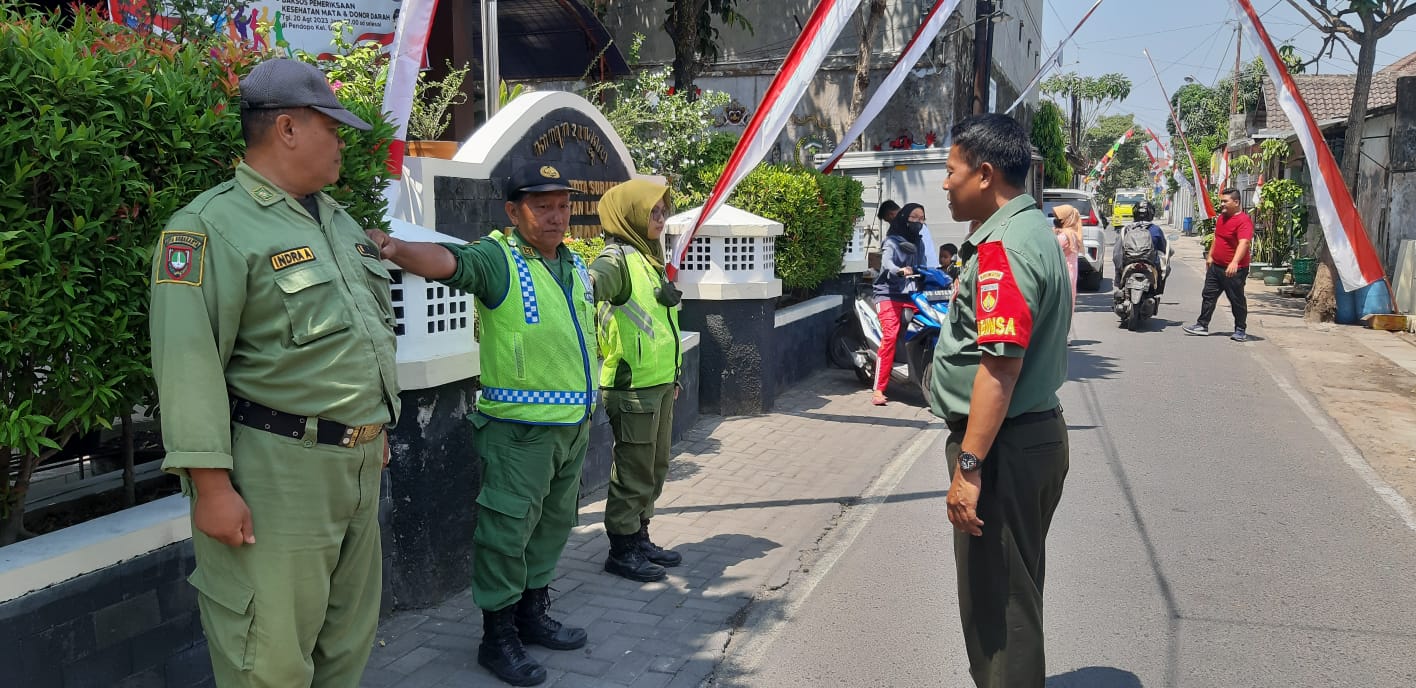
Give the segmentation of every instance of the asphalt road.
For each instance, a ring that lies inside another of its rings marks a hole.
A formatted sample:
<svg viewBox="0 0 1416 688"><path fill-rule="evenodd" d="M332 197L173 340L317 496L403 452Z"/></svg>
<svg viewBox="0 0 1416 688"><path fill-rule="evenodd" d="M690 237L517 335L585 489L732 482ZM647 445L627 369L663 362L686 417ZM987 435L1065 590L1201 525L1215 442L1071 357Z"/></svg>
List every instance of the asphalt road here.
<svg viewBox="0 0 1416 688"><path fill-rule="evenodd" d="M1121 331L1109 308L1109 293L1080 296L1067 384L1062 394L1071 437L1071 470L1048 544L1046 619L1050 685L1096 688L1297 686L1412 687L1416 678L1416 533L1363 477L1347 444L1298 388L1280 353L1252 328L1246 345L1215 334L1202 340L1179 332L1197 314L1201 279L1197 268L1177 264L1160 313L1146 332ZM786 618L747 617L714 681L717 686L970 686L957 614L951 536L942 499L948 484L939 436L889 461L873 495L848 511L823 543L825 558L782 590ZM1227 334L1233 321L1223 304L1210 329Z"/></svg>

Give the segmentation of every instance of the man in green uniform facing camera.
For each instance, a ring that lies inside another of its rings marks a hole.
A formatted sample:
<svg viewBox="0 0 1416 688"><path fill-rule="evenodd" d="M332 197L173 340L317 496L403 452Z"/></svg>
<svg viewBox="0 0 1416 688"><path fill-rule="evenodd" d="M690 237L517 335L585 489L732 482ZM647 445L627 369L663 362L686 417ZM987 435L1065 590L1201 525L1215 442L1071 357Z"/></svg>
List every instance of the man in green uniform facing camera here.
<svg viewBox="0 0 1416 688"><path fill-rule="evenodd" d="M321 190L338 180L341 162L340 125L370 128L336 101L325 78L316 68L289 59L260 63L240 84L241 122L248 153L232 179L200 195L170 219L155 252L151 298L151 333L166 455L163 469L179 475L192 504L193 541L197 564L192 576L217 686L224 688L345 688L358 685L371 650L378 619L381 584L380 534L377 518L381 470L388 458L386 427L397 421L399 406L388 273L361 226Z"/></svg>
<svg viewBox="0 0 1416 688"><path fill-rule="evenodd" d="M954 541L960 610L972 677L979 688L1043 687L1046 676L1042 624L1045 538L1062 491L1069 463L1067 432L1057 393L1066 378L1068 332L1071 324L1071 284L1066 264L1049 222L1022 188L1032 163L1029 134L1015 119L991 113L967 119L953 129L945 185L954 220L982 222L959 249L964 265L936 350L930 394L933 412L945 420L950 430L945 453L954 477L947 497L948 517L956 529Z"/></svg>
<svg viewBox="0 0 1416 688"><path fill-rule="evenodd" d="M520 686L538 685L546 679L546 670L526 654L523 641L559 650L579 649L587 642L584 629L566 627L548 616L548 590L559 556L577 519L577 496L597 389L594 373L595 317L590 278L582 260L562 244L570 218L570 188L554 166L533 164L514 172L505 209L515 228L465 245L406 242L371 229L368 234L386 258L406 270L475 295L480 336L481 395L470 421L475 425L475 447L485 463L475 535L473 595L484 616L484 634L477 661L507 683Z"/></svg>

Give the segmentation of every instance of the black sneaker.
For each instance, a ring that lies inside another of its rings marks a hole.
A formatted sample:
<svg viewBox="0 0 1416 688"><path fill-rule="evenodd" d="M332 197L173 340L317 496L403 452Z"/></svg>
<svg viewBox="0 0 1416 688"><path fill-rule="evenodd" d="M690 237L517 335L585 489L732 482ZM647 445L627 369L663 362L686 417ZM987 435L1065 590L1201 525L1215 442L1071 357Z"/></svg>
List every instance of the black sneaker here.
<svg viewBox="0 0 1416 688"><path fill-rule="evenodd" d="M1247 335L1245 329L1235 329L1235 330L1230 337L1231 340L1238 342L1247 342Z"/></svg>
<svg viewBox="0 0 1416 688"><path fill-rule="evenodd" d="M1209 332L1206 326L1198 324L1187 326L1182 328L1183 332L1188 335L1201 336L1208 336Z"/></svg>

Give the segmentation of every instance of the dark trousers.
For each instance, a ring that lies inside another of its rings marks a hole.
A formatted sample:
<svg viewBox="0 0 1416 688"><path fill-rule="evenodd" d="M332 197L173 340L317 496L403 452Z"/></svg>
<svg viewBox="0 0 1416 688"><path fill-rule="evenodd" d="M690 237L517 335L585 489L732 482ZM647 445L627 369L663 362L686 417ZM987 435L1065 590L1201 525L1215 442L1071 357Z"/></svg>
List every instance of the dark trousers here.
<svg viewBox="0 0 1416 688"><path fill-rule="evenodd" d="M1061 495L1070 462L1065 419L1059 414L1036 422L1005 423L982 466L982 487L977 512L984 524L979 538L955 530L954 543L960 610L971 675L979 688L1043 688L1046 676L1043 631L1043 590L1045 567L1045 539ZM964 430L952 428L945 448L951 474L955 469Z"/></svg>
<svg viewBox="0 0 1416 688"><path fill-rule="evenodd" d="M1229 303L1233 314L1236 330L1245 330L1247 323L1247 301L1244 291L1249 269L1245 267L1239 269L1233 277L1225 275L1227 266L1216 264L1208 265L1202 296L1202 307L1197 323L1208 328L1220 294L1224 293Z"/></svg>

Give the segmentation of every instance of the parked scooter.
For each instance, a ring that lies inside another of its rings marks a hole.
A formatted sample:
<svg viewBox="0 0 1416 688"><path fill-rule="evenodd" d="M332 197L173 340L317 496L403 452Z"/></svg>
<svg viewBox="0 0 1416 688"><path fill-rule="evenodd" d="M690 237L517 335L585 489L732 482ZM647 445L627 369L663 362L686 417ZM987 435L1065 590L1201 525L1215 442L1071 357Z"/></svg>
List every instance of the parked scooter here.
<svg viewBox="0 0 1416 688"><path fill-rule="evenodd" d="M916 311L906 311L899 343L905 354L905 363L897 363L898 353L890 360L892 381L912 383L927 391L930 383L933 354L953 291L952 279L939 269L922 269L911 278L919 280L920 288L910 295ZM870 384L874 380L882 334L870 282L873 275L867 274L850 311L840 317L828 341L828 353L833 366L854 370L861 383Z"/></svg>

